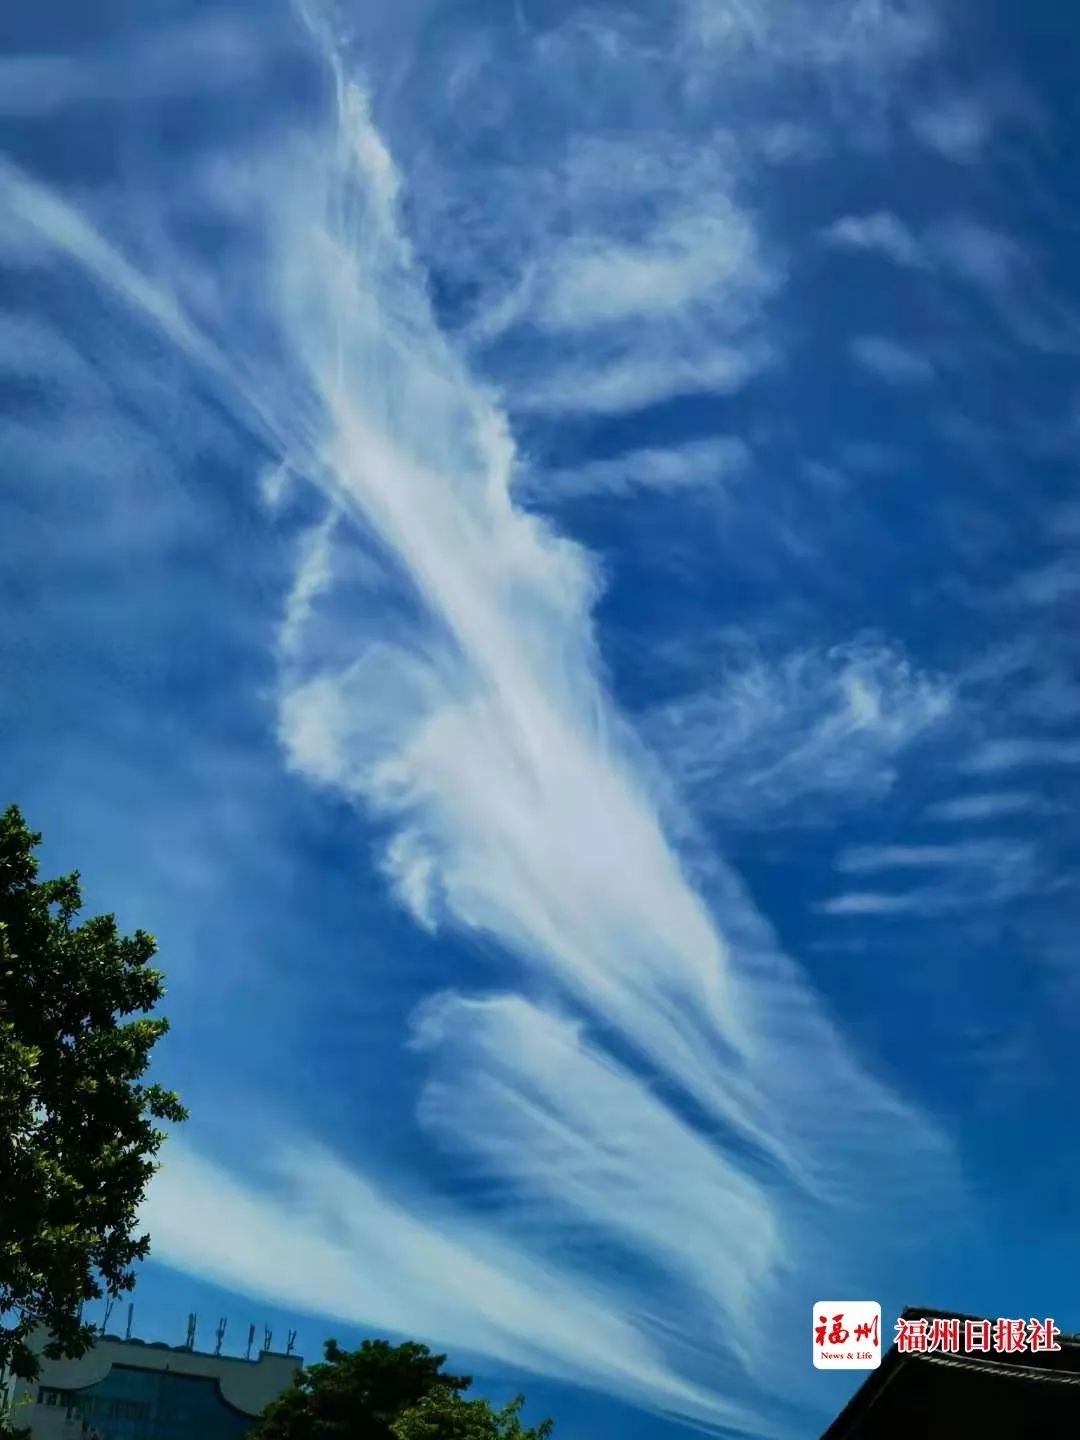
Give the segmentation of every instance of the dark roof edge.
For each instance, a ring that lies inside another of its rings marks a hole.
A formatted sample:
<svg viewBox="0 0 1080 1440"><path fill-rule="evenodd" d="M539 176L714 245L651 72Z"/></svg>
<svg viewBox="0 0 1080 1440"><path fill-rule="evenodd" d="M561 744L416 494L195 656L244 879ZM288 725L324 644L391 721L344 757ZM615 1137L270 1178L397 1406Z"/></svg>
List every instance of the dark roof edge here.
<svg viewBox="0 0 1080 1440"><path fill-rule="evenodd" d="M901 1355L893 1345L882 1358L880 1366L872 1372L822 1434L821 1440L842 1440L877 1402L888 1387L898 1376L908 1359L907 1355Z"/></svg>
<svg viewBox="0 0 1080 1440"><path fill-rule="evenodd" d="M867 1378L823 1433L819 1440L843 1440L876 1404L887 1389L898 1377L909 1362L918 1360L920 1356L898 1352L894 1342L883 1356L880 1366L869 1374ZM986 1317L924 1307L906 1307L899 1313L902 1319L935 1319L982 1320ZM1063 1349L1080 1351L1080 1336L1060 1334L1057 1338ZM1017 1378L1023 1378L1023 1370L1028 1367L1016 1364Z"/></svg>

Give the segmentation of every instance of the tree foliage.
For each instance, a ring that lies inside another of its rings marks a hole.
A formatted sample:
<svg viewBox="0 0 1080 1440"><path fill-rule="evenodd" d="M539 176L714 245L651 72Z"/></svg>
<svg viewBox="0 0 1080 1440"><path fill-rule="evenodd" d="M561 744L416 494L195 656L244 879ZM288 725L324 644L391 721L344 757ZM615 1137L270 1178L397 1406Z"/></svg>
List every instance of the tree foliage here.
<svg viewBox="0 0 1080 1440"><path fill-rule="evenodd" d="M79 1319L81 1304L133 1288L133 1264L148 1253L149 1237L136 1234L138 1212L164 1134L154 1122L183 1120L186 1115L175 1093L143 1081L153 1047L168 1028L167 1020L148 1016L164 994L163 975L148 965L157 947L145 931L122 937L111 914L77 922L82 904L78 874L40 882L34 852L42 838L28 830L17 807L0 814L0 1366L31 1380L40 1367L26 1340L36 1325L45 1325L52 1337L47 1353L54 1358L84 1354L94 1332Z"/></svg>
<svg viewBox="0 0 1080 1440"><path fill-rule="evenodd" d="M332 1339L325 1344L325 1361L303 1368L290 1388L267 1408L251 1440L396 1440L392 1422L436 1388L452 1395L469 1387L471 1378L446 1375L441 1371L447 1356L431 1354L426 1346L411 1341L394 1347L385 1340L365 1340L356 1351L345 1351Z"/></svg>
<svg viewBox="0 0 1080 1440"><path fill-rule="evenodd" d="M553 1422L547 1419L535 1427L527 1428L521 1424L520 1412L524 1404L524 1397L520 1396L497 1411L484 1399L467 1400L454 1391L440 1387L434 1390L400 1416L390 1427L395 1440L547 1440L553 1430Z"/></svg>

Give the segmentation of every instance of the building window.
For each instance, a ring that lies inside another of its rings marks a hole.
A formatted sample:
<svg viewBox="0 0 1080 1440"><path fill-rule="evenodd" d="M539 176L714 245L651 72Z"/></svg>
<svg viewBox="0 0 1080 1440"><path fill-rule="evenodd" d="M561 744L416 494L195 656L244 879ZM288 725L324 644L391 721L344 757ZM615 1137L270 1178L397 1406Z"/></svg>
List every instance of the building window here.
<svg viewBox="0 0 1080 1440"><path fill-rule="evenodd" d="M255 1422L254 1418L236 1410L222 1399L217 1379L115 1365L103 1379L80 1391L43 1387L38 1392L39 1404L65 1407L72 1416L83 1423L83 1440L202 1440L244 1440Z"/></svg>
<svg viewBox="0 0 1080 1440"><path fill-rule="evenodd" d="M68 1406L73 1403L75 1392L65 1390L54 1387L39 1387L38 1398L38 1403L47 1406Z"/></svg>

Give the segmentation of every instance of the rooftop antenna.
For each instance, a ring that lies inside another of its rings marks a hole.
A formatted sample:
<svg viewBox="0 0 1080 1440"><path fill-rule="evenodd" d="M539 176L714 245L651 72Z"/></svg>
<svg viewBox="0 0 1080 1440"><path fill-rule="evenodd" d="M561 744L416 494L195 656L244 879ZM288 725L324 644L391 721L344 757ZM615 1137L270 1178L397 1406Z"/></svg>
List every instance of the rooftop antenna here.
<svg viewBox="0 0 1080 1440"><path fill-rule="evenodd" d="M286 1355L291 1355L294 1353L297 1337L297 1331L291 1328L288 1333Z"/></svg>
<svg viewBox="0 0 1080 1440"><path fill-rule="evenodd" d="M249 1325L249 1331L245 1359L250 1360L252 1347L254 1342L256 1328L254 1323Z"/></svg>
<svg viewBox="0 0 1080 1440"><path fill-rule="evenodd" d="M197 1324L197 1315L193 1312L188 1315L185 1348L190 1351L194 1350Z"/></svg>
<svg viewBox="0 0 1080 1440"><path fill-rule="evenodd" d="M264 1327L264 1331L263 1352L266 1353L270 1352L270 1348L272 1341L272 1330L268 1327Z"/></svg>
<svg viewBox="0 0 1080 1440"><path fill-rule="evenodd" d="M223 1317L219 1321L216 1331L216 1343L214 1352L215 1356L220 1356L223 1340L226 1332L227 1324L227 1318Z"/></svg>
<svg viewBox="0 0 1080 1440"><path fill-rule="evenodd" d="M105 1311L101 1326L101 1336L105 1336L110 1318L115 1304L115 1298L110 1296L106 1300Z"/></svg>
<svg viewBox="0 0 1080 1440"><path fill-rule="evenodd" d="M125 1333L125 1340L130 1342L132 1330L134 1303L129 1301Z"/></svg>

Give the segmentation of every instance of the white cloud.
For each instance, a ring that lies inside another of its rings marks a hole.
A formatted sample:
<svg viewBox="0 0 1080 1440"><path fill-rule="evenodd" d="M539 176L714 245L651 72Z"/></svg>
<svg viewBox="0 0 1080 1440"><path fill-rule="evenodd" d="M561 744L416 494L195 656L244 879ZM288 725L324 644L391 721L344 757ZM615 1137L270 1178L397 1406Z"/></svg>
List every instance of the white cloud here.
<svg viewBox="0 0 1080 1440"><path fill-rule="evenodd" d="M304 628L311 616L314 603L320 594L326 590L332 579L332 540L337 521L337 514L331 509L324 519L310 529L303 537L293 585L287 600L279 638L280 645L286 657L294 654L302 642Z"/></svg>
<svg viewBox="0 0 1080 1440"><path fill-rule="evenodd" d="M1041 353L1074 355L1080 347L1080 320L1072 307L1061 299L1040 275L1037 256L1012 236L968 214L953 214L933 221L917 235L895 217L883 211L867 215L841 217L822 232L824 241L834 249L877 255L909 270L921 270L961 282L978 294L1016 341Z"/></svg>
<svg viewBox="0 0 1080 1440"><path fill-rule="evenodd" d="M768 1301L791 1245L767 1191L656 1096L635 1076L588 1043L579 1026L514 996L472 1001L452 994L433 1001L421 1018L417 1039L438 1060L437 1077L426 1086L420 1104L421 1121L452 1148L465 1153L503 1187L510 1185L523 1205L590 1227L664 1268L718 1311L741 1364L747 1367L766 1340Z"/></svg>
<svg viewBox="0 0 1080 1440"><path fill-rule="evenodd" d="M994 130L994 115L986 102L975 97L956 94L944 97L915 111L910 122L913 133L920 142L946 159L959 164L970 164L980 157Z"/></svg>
<svg viewBox="0 0 1080 1440"><path fill-rule="evenodd" d="M929 817L941 821L982 821L1026 814L1036 814L1045 810L1047 802L1035 792L1014 790L969 794L931 805L926 812Z"/></svg>
<svg viewBox="0 0 1080 1440"><path fill-rule="evenodd" d="M994 774L1019 769L1032 769L1080 765L1080 739L1041 736L1018 736L985 741L961 767L971 773Z"/></svg>
<svg viewBox="0 0 1080 1440"><path fill-rule="evenodd" d="M555 366L534 379L523 380L509 398L513 409L518 413L545 412L554 415L586 414L613 415L640 409L684 395L736 392L771 365L775 357L771 349L761 343L742 349L714 345L697 355L693 345L681 354L676 347L669 353L649 352L644 346L623 355L600 360L596 366Z"/></svg>
<svg viewBox="0 0 1080 1440"><path fill-rule="evenodd" d="M843 851L836 861L836 870L846 874L865 874L891 870L975 869L1019 867L1030 863L1032 847L1022 842L988 840L952 844L886 845L853 847Z"/></svg>
<svg viewBox="0 0 1080 1440"><path fill-rule="evenodd" d="M889 212L875 212L870 214L845 216L832 223L823 233L826 243L835 248L877 254L907 268L918 269L927 264L922 245L906 224Z"/></svg>
<svg viewBox="0 0 1080 1440"><path fill-rule="evenodd" d="M772 65L818 68L846 73L847 77L859 84L904 68L933 50L940 34L933 12L928 7L908 0L820 0L816 4L784 3L780 0L685 0L691 43L708 46L711 55L725 56L734 67L752 60Z"/></svg>
<svg viewBox="0 0 1080 1440"><path fill-rule="evenodd" d="M260 1178L247 1180L190 1150L181 1138L169 1141L164 1165L152 1183L140 1218L152 1234L156 1259L218 1285L289 1308L386 1331L578 1382L603 1386L655 1409L668 1409L692 1419L748 1431L753 1417L744 1409L674 1375L623 1298L532 1257L490 1224L478 1226L429 1203L398 1199L325 1151L306 1145L274 1151Z"/></svg>
<svg viewBox="0 0 1080 1440"><path fill-rule="evenodd" d="M751 463L751 452L745 442L736 437L723 436L665 449L645 448L560 471L549 471L526 475L522 481L515 481L515 492L539 498L573 498L600 494L625 495L638 491L678 492L713 487L746 471Z"/></svg>
<svg viewBox="0 0 1080 1440"><path fill-rule="evenodd" d="M259 475L258 480L261 497L267 509L272 513L278 510L282 505L289 488L291 478L287 467L282 462L265 466Z"/></svg>
<svg viewBox="0 0 1080 1440"><path fill-rule="evenodd" d="M831 898L818 907L821 913L834 916L914 915L929 916L965 910L979 911L1027 895L1040 880L1040 868L1035 846L1023 841L994 838L950 844L860 846L845 851L837 858L836 869L846 875L870 875L891 872L923 872L923 883L907 891L849 891Z"/></svg>
<svg viewBox="0 0 1080 1440"><path fill-rule="evenodd" d="M763 260L760 241L747 215L728 202L714 199L707 209L662 219L639 243L631 244L600 236L573 238L545 257L546 279L532 282L539 295L529 311L530 323L557 332L576 332L594 327L676 314L689 305L700 304L707 298L719 306L743 308L776 287L777 275Z"/></svg>
<svg viewBox="0 0 1080 1440"><path fill-rule="evenodd" d="M927 891L899 893L872 891L855 891L841 894L821 903L817 907L818 913L837 917L893 916L911 913L936 913L937 907L933 904L927 909Z"/></svg>
<svg viewBox="0 0 1080 1440"><path fill-rule="evenodd" d="M872 335L864 335L854 338L849 347L852 358L857 365L890 384L903 385L918 385L927 383L934 378L934 366L926 356L888 337Z"/></svg>
<svg viewBox="0 0 1080 1440"><path fill-rule="evenodd" d="M959 885L929 885L898 892L874 891L851 891L835 896L817 906L818 913L833 917L884 917L913 916L928 919L959 911L978 916L991 906L999 906L1028 892L1029 885L1026 879L1014 881L1003 879L998 883Z"/></svg>
<svg viewBox="0 0 1080 1440"><path fill-rule="evenodd" d="M395 835L387 848L383 863L383 872L400 904L409 912L420 926L431 934L437 933L438 925L437 863L419 834L404 828Z"/></svg>
<svg viewBox="0 0 1080 1440"><path fill-rule="evenodd" d="M1008 235L968 216L959 215L932 227L927 242L938 262L966 281L992 294L999 295L1011 288L1026 264L1026 257L1022 247Z"/></svg>
<svg viewBox="0 0 1080 1440"><path fill-rule="evenodd" d="M1023 248L1009 236L963 213L936 222L918 236L904 222L886 211L868 214L843 216L824 230L823 240L833 248L877 254L907 269L944 270L997 298L1009 290L1028 262Z"/></svg>
<svg viewBox="0 0 1080 1440"><path fill-rule="evenodd" d="M74 264L134 313L219 387L218 399L236 412L238 418L283 452L287 463L296 436L281 412L278 397L261 396L237 360L230 361L214 341L195 324L169 286L155 281L102 233L83 212L0 155L0 192L4 222L0 227L0 259L16 265L46 265L59 259Z"/></svg>
<svg viewBox="0 0 1080 1440"><path fill-rule="evenodd" d="M783 282L783 269L766 247L750 215L723 192L729 178L690 170L667 195L659 184L649 203L661 217L648 226L620 211L610 214L604 198L611 177L593 176L591 159L579 162L582 212L569 239L540 234L523 263L522 279L488 306L468 329L473 346L499 345L499 382L514 412L618 414L686 394L734 392L774 362L774 349L762 330L762 308ZM608 156L616 173L625 173L627 157Z"/></svg>
<svg viewBox="0 0 1080 1440"><path fill-rule="evenodd" d="M820 818L830 804L881 795L893 787L898 760L908 746L932 732L949 716L953 699L948 685L920 672L887 647L870 643L838 647L826 652L798 652L771 662L757 656L731 667L716 685L670 703L648 717L646 729L651 741L702 805L734 820L753 825L771 824L780 818Z"/></svg>
<svg viewBox="0 0 1080 1440"><path fill-rule="evenodd" d="M769 304L786 279L785 259L768 237L740 179L767 147L778 158L806 148L807 135L759 121L752 133L704 112L688 126L686 108L676 99L699 75L695 56L656 44L663 17L581 13L545 26L528 47L500 43L491 32L481 53L457 54L452 38L445 63L467 88L455 100L480 116L479 127L440 123L422 137L418 170L410 163L410 206L423 254L464 299L454 317L479 366L497 384L511 413L611 414L664 402L680 394L725 393L754 377L777 348L769 327ZM589 92L589 122L582 123L579 99ZM482 133L482 155L473 145Z"/></svg>

